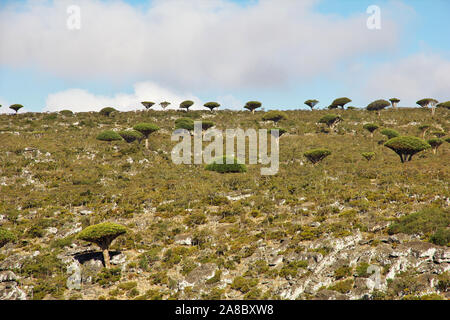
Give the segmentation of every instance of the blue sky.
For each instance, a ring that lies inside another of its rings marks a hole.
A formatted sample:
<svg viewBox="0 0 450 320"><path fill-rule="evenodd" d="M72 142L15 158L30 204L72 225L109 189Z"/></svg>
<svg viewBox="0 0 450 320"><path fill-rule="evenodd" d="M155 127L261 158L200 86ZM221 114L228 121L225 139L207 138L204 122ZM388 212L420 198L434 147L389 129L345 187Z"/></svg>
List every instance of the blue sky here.
<svg viewBox="0 0 450 320"><path fill-rule="evenodd" d="M375 1L371 0L304 0L304 6L286 1L234 1L214 0L215 8L208 8L203 0L154 2L144 0L90 1L68 1L67 5L80 2L82 28L77 31L66 31L63 26L67 16L61 1L0 1L0 103L4 112L8 104L22 103L28 111L51 111L69 108L76 111L95 110L110 104L125 110L137 108L139 99L160 100L173 99L174 106L180 99L193 98L195 102L220 101L224 107L239 108L248 100L260 100L266 108L304 108L303 101L312 98L320 100L320 107L327 107L335 97L347 96L353 99L352 105L363 107L373 100L398 96L405 106L413 106L415 100L431 96L445 101L450 100L450 68L449 18L450 2L446 0ZM381 30L366 30L365 21L370 15L365 12L369 5L377 5L381 10ZM227 6L232 1L238 6Z"/></svg>

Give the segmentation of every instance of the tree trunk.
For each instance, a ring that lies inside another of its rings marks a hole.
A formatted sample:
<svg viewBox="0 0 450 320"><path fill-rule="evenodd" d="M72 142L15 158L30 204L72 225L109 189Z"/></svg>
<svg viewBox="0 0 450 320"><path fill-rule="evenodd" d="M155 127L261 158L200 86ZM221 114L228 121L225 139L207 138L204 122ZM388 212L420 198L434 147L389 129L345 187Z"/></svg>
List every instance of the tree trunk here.
<svg viewBox="0 0 450 320"><path fill-rule="evenodd" d="M252 114L256 113L255 112L255 109L252 109Z"/></svg>
<svg viewBox="0 0 450 320"><path fill-rule="evenodd" d="M146 138L145 143L145 148L148 149L149 149L149 141L148 140L150 139Z"/></svg>
<svg viewBox="0 0 450 320"><path fill-rule="evenodd" d="M103 254L105 266L108 269L110 269L110 259L109 252L107 248L103 248Z"/></svg>
<svg viewBox="0 0 450 320"><path fill-rule="evenodd" d="M432 116L436 115L435 114L435 106L433 106L431 107L432 111Z"/></svg>

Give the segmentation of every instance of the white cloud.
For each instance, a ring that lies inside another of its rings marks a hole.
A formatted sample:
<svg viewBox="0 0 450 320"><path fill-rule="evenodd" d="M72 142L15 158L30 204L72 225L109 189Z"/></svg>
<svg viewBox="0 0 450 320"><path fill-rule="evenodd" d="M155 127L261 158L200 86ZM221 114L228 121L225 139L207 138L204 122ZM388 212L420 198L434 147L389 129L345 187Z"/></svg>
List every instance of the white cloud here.
<svg viewBox="0 0 450 320"><path fill-rule="evenodd" d="M261 0L252 5L242 6L223 0L154 0L147 12L119 1L79 0L63 0L53 1L29 0L25 6L6 6L0 13L0 64L15 67L33 67L67 79L99 78L115 81L146 79L170 88L195 90L206 88L228 88L283 86L290 81L307 81L312 75L329 72L338 63L365 54L384 52L395 45L398 38L398 25L387 17L383 19L382 30L375 31L366 29L367 16L363 7L360 15L345 18L317 13L312 9L317 0ZM75 4L81 7L81 31L71 31L66 28L67 7Z"/></svg>
<svg viewBox="0 0 450 320"><path fill-rule="evenodd" d="M179 93L168 90L150 82L142 82L134 85L134 93L130 94L120 93L111 97L93 94L83 89L72 89L51 94L47 98L46 103L47 107L43 111L59 111L65 109L69 109L76 112L97 111L105 107L113 107L121 111L127 111L145 108L141 104L142 101L152 101L156 103L153 109L161 109L159 103L163 101L168 101L172 104L166 109L178 109L180 103L185 100L192 100L196 104L190 109L204 109L202 101L190 93Z"/></svg>
<svg viewBox="0 0 450 320"><path fill-rule="evenodd" d="M8 102L4 99L1 97L0 98L0 114L3 113L11 113L10 111L14 112L10 109L9 108L10 104L8 104Z"/></svg>
<svg viewBox="0 0 450 320"><path fill-rule="evenodd" d="M373 73L368 75L368 80L363 89L364 95L376 99L383 97L388 99L394 97L401 99L400 105L408 107L417 106L415 102L421 99L430 97L442 101L446 101L450 100L450 61L438 55L422 53L410 56L406 58L379 65Z"/></svg>

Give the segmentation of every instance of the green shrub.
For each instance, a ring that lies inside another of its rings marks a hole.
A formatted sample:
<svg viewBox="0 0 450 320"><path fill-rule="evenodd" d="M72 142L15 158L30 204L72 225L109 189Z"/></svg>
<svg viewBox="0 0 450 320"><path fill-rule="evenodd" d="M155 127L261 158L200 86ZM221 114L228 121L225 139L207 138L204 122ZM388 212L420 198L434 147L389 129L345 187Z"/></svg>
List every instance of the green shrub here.
<svg viewBox="0 0 450 320"><path fill-rule="evenodd" d="M326 114L326 115L319 119L318 123L322 123L327 125L330 129L333 129L338 123L342 121L342 120L341 116L334 114Z"/></svg>
<svg viewBox="0 0 450 320"><path fill-rule="evenodd" d="M435 233L430 236L430 242L437 245L446 246L450 246L450 230L447 226L447 228L439 228Z"/></svg>
<svg viewBox="0 0 450 320"><path fill-rule="evenodd" d="M358 277L366 277L370 274L367 273L367 269L368 269L370 265L366 262L361 262L356 266L356 270L355 270Z"/></svg>
<svg viewBox="0 0 450 320"><path fill-rule="evenodd" d="M110 268L112 269L103 268L101 272L97 274L96 279L95 277L95 282L101 285L102 286L109 286L117 282L121 279L121 271L120 267L116 267L118 268Z"/></svg>
<svg viewBox="0 0 450 320"><path fill-rule="evenodd" d="M231 286L232 289L239 291L243 293L247 293L257 285L259 281L256 279L248 279L241 276L235 277L232 283Z"/></svg>
<svg viewBox="0 0 450 320"><path fill-rule="evenodd" d="M184 223L189 226L192 227L192 226L205 224L207 222L207 218L205 214L201 213L195 213L185 218Z"/></svg>
<svg viewBox="0 0 450 320"><path fill-rule="evenodd" d="M346 265L343 266L338 268L334 271L334 277L339 280L340 279L348 277L352 275L352 269L350 266Z"/></svg>
<svg viewBox="0 0 450 320"><path fill-rule="evenodd" d="M429 237L430 241L440 245L446 245L450 242L448 237L450 236L448 227L450 224L450 211L434 207L430 208L427 208L412 214L400 218L397 222L392 224L388 229L389 234L401 233L412 234L423 234Z"/></svg>
<svg viewBox="0 0 450 320"><path fill-rule="evenodd" d="M161 251L161 247L156 246L143 253L138 257L138 261L139 267L145 271L150 271L150 267L156 262L159 261L160 257L159 255Z"/></svg>
<svg viewBox="0 0 450 320"><path fill-rule="evenodd" d="M421 139L416 137L410 136L399 136L401 137L396 137L388 140L384 145L398 154L400 158L402 163L406 161L411 161L413 155L427 149L431 147L428 143Z"/></svg>
<svg viewBox="0 0 450 320"><path fill-rule="evenodd" d="M102 141L106 141L110 142L113 141L117 141L122 140L122 137L116 132L111 130L107 130L102 132L98 135L97 135L96 139Z"/></svg>
<svg viewBox="0 0 450 320"><path fill-rule="evenodd" d="M70 110L61 110L59 113L64 116L68 117L73 115L74 113Z"/></svg>
<svg viewBox="0 0 450 320"><path fill-rule="evenodd" d="M353 286L353 279L350 279L346 280L337 282L331 286L328 287L329 290L333 290L343 294L349 293Z"/></svg>
<svg viewBox="0 0 450 320"><path fill-rule="evenodd" d="M364 158L368 161L372 160L375 156L375 153L373 152L365 152L361 154Z"/></svg>
<svg viewBox="0 0 450 320"><path fill-rule="evenodd" d="M0 228L0 247L2 247L8 243L16 240L16 236L10 231L6 229L2 228Z"/></svg>
<svg viewBox="0 0 450 320"><path fill-rule="evenodd" d="M327 149L315 149L305 152L304 155L305 157L314 164L315 164L321 161L330 155L331 155L331 151Z"/></svg>
<svg viewBox="0 0 450 320"><path fill-rule="evenodd" d="M278 273L280 277L288 278L291 277L293 278L297 276L298 270L300 268L307 268L308 264L308 260L301 260L297 261L293 261L286 264L280 269L279 273Z"/></svg>
<svg viewBox="0 0 450 320"><path fill-rule="evenodd" d="M247 168L245 164L239 164L237 158L228 156L223 156L219 162L219 159L215 160L211 163L205 166L205 169L209 171L213 171L221 173L233 173L246 172Z"/></svg>
<svg viewBox="0 0 450 320"><path fill-rule="evenodd" d="M193 131L194 129L194 120L190 118L180 118L175 120L175 129L184 129L189 131Z"/></svg>
<svg viewBox="0 0 450 320"><path fill-rule="evenodd" d="M379 132L383 135L384 135L389 139L390 139L400 136L399 132L393 129L384 129Z"/></svg>

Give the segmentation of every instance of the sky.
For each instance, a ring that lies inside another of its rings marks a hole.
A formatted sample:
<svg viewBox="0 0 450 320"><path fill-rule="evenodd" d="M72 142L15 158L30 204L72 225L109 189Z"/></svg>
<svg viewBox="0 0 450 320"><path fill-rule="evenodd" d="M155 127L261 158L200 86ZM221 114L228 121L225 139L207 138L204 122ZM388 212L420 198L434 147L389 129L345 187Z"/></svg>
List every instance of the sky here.
<svg viewBox="0 0 450 320"><path fill-rule="evenodd" d="M265 109L303 109L305 99L318 99L318 108L325 108L336 98L346 96L353 100L349 105L363 107L377 99L400 98L400 106L411 107L421 98L431 97L441 101L450 101L450 19L450 0L165 0L0 0L0 106L0 113L9 112L8 105L19 103L26 107L21 111L47 112L69 109L75 111L97 111L108 105L124 111L142 109L141 101L170 101L174 109L182 100L191 99L200 110L204 102L218 101L223 109L242 109L246 101L261 100ZM366 11L375 5L380 12Z"/></svg>

